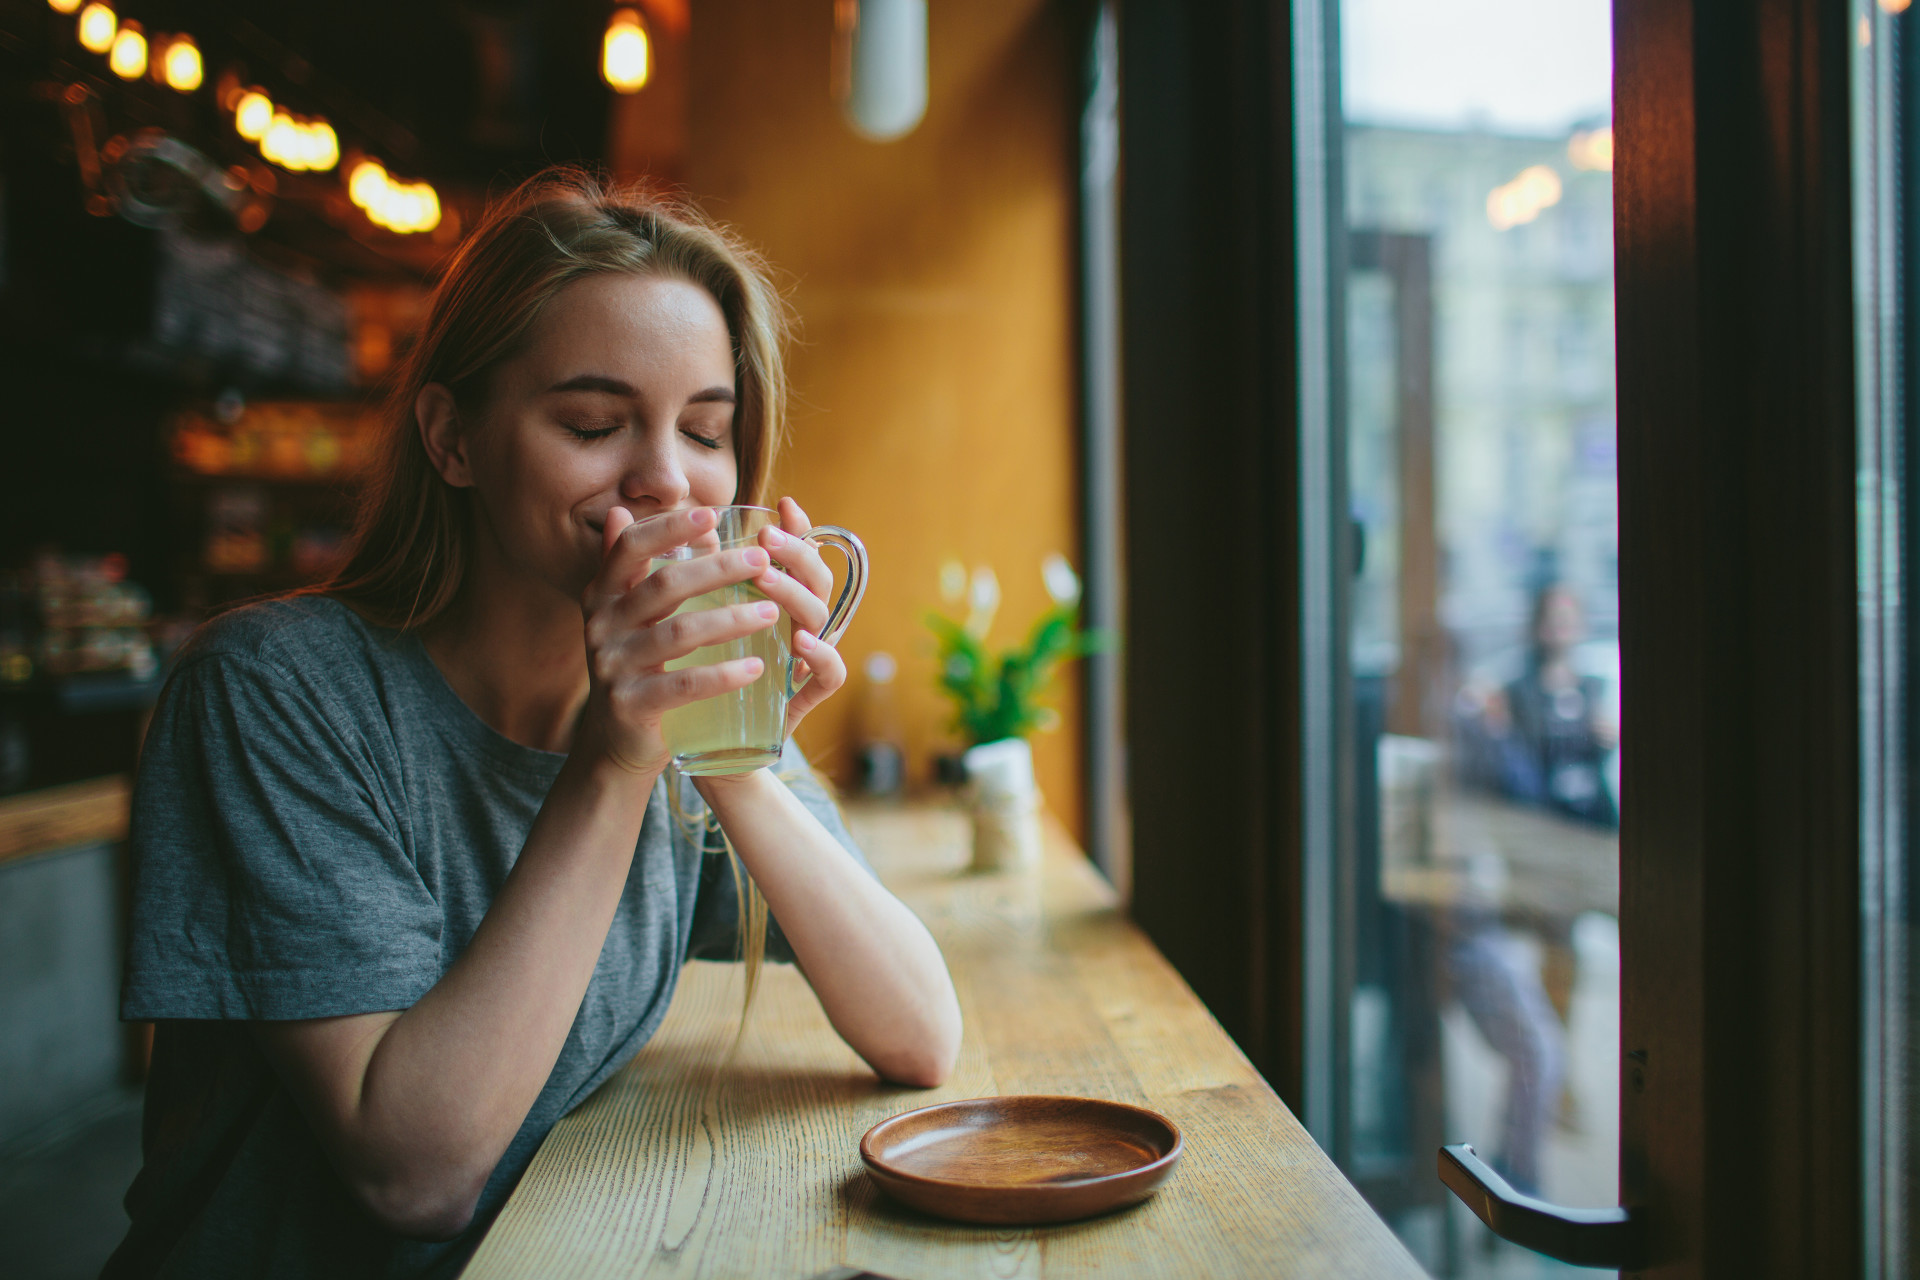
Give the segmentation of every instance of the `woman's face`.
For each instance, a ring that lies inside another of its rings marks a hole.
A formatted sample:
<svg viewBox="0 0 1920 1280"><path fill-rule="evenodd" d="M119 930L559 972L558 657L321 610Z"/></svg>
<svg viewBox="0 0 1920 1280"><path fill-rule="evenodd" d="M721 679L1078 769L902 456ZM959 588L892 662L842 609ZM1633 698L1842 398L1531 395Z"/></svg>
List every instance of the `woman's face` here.
<svg viewBox="0 0 1920 1280"><path fill-rule="evenodd" d="M604 525L611 507L624 505L637 520L680 507L729 505L738 481L733 432L736 392L732 345L721 308L709 292L680 278L600 274L569 285L546 306L522 352L495 369L477 422L461 425L440 469L450 483L471 485L482 530L509 565L577 598L601 565ZM426 393L421 418L433 453Z"/></svg>

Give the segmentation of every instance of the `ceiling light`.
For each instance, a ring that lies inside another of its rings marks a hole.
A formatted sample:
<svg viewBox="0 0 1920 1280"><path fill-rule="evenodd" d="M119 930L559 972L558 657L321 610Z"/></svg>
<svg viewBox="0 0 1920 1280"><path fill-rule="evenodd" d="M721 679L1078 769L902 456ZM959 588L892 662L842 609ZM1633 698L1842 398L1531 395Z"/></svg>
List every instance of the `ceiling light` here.
<svg viewBox="0 0 1920 1280"><path fill-rule="evenodd" d="M616 9L610 20L603 41L602 74L607 83L620 93L635 93L646 84L650 76L652 58L650 38L637 10L630 8Z"/></svg>
<svg viewBox="0 0 1920 1280"><path fill-rule="evenodd" d="M129 81L137 79L146 73L148 58L148 44L138 24L130 22L119 27L110 46L109 65L112 71L121 78Z"/></svg>
<svg viewBox="0 0 1920 1280"><path fill-rule="evenodd" d="M107 4L94 2L82 9L78 21L78 38L82 46L95 53L105 53L111 48L118 23L114 12Z"/></svg>
<svg viewBox="0 0 1920 1280"><path fill-rule="evenodd" d="M242 138L257 142L265 137L274 120L275 113L273 102L262 92L254 88L242 95L235 107L235 128Z"/></svg>
<svg viewBox="0 0 1920 1280"><path fill-rule="evenodd" d="M183 93L191 92L199 87L203 81L203 62L196 44L190 35L182 34L175 37L168 45L162 59L165 81L172 88Z"/></svg>

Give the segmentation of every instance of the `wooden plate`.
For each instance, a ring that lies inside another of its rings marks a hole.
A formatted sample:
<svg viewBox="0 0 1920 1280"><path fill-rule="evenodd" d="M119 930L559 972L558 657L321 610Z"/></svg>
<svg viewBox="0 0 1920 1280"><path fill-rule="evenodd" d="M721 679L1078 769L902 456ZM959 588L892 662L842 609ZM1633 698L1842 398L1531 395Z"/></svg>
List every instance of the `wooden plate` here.
<svg viewBox="0 0 1920 1280"><path fill-rule="evenodd" d="M860 1153L873 1179L892 1197L930 1214L960 1221L999 1224L1026 1224L1065 1221L1090 1216L1145 1200L1169 1177L1182 1152L1182 1134L1168 1118L1148 1109L1109 1101L1063 1096L1019 1095L950 1102L905 1113L875 1125L861 1138Z"/></svg>

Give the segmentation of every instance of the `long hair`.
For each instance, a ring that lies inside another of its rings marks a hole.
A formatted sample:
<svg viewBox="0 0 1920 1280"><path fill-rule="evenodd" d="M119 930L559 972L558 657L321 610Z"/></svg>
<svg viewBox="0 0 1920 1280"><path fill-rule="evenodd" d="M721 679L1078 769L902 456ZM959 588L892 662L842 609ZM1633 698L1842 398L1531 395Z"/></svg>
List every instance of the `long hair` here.
<svg viewBox="0 0 1920 1280"><path fill-rule="evenodd" d="M423 329L395 373L376 458L355 524L349 557L335 578L317 588L379 624L404 631L428 625L452 603L468 571L473 533L470 493L447 484L432 465L421 439L414 404L428 383L445 385L467 418L484 404L493 370L518 352L545 306L571 282L604 274L661 275L685 280L709 291L725 316L734 355L737 403L733 434L738 480L734 501L761 505L783 432L786 392L783 358L787 311L758 255L692 208L642 192L606 185L580 168L551 168L528 180L487 210L432 292Z"/></svg>
<svg viewBox="0 0 1920 1280"><path fill-rule="evenodd" d="M734 356L737 401L733 432L738 481L733 501L761 505L784 431L786 390L783 355L789 316L762 260L730 233L690 207L635 189L612 187L578 168L556 166L527 180L488 209L434 288L422 330L395 373L374 466L362 498L346 563L332 579L312 590L340 600L376 624L399 630L424 628L448 608L465 582L474 532L470 493L445 483L426 454L414 406L430 383L445 385L469 421L484 404L493 370L520 350L543 309L570 283L598 274L660 275L688 281L710 292L724 315ZM708 814L729 858L737 886L746 987L741 1030L756 987L765 944L768 906Z"/></svg>

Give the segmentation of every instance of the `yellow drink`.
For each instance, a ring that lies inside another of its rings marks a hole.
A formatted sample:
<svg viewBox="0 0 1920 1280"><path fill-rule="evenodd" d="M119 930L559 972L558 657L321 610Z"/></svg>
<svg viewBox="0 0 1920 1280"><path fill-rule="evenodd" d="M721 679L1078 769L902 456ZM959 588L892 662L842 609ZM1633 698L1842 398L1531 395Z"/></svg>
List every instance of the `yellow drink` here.
<svg viewBox="0 0 1920 1280"><path fill-rule="evenodd" d="M791 693L790 620L784 611L772 626L739 639L703 647L666 665L669 671L752 657L761 658L764 672L748 686L689 704L666 713L662 722L664 738L682 772L691 775L739 774L772 764L780 757L784 741L787 703ZM674 613L680 614L757 602L769 597L744 582L687 599Z"/></svg>

